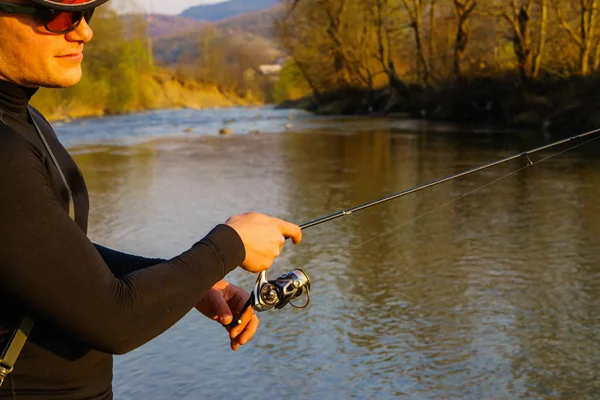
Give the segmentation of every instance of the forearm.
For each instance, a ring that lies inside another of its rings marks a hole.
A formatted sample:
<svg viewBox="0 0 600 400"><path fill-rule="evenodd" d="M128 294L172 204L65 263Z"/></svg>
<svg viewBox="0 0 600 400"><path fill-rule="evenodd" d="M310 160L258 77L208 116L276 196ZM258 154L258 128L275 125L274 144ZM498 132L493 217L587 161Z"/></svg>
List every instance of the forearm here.
<svg viewBox="0 0 600 400"><path fill-rule="evenodd" d="M165 331L190 311L211 287L243 260L243 253L224 255L223 250L231 239L231 227L219 226L189 250L170 260L131 273L119 278L115 277L107 267L93 245L81 243L68 257L51 251L44 251L45 263L40 263L38 259L21 259L18 269L3 269L0 274L0 287L10 300L31 311L32 315L51 322L77 339L101 351L116 354L125 353L147 342Z"/></svg>
<svg viewBox="0 0 600 400"><path fill-rule="evenodd" d="M119 276L115 275L82 230L70 218L56 198L48 179L45 164L36 153L20 152L0 152L4 158L0 175L6 189L0 193L0 235L3 239L0 248L0 289L9 308L25 310L35 318L47 321L74 338L104 352L123 353L141 345L163 332L185 315L212 286L243 261L245 257L244 245L234 229L221 224L189 250L172 259ZM124 263L130 267L137 263Z"/></svg>

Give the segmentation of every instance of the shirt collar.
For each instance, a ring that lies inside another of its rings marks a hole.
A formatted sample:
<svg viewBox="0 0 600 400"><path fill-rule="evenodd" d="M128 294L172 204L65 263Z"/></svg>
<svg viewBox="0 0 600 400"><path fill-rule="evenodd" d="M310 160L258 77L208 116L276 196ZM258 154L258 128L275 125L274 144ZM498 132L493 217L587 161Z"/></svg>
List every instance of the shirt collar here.
<svg viewBox="0 0 600 400"><path fill-rule="evenodd" d="M33 95L37 92L38 88L29 88L7 81L0 79L0 110L2 110L10 113L23 114L27 113L27 107Z"/></svg>

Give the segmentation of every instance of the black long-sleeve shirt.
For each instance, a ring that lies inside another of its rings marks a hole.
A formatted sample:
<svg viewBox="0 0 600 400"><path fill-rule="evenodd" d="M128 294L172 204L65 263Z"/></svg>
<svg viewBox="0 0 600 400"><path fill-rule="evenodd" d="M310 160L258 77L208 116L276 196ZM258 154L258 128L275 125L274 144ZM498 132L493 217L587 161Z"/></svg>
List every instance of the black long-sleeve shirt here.
<svg viewBox="0 0 600 400"><path fill-rule="evenodd" d="M36 323L12 373L0 389L0 398L16 395L16 399L112 399L112 355L125 353L149 341L173 325L188 312L211 286L242 262L245 256L243 243L235 231L227 225L219 225L189 250L168 261L133 256L95 245L86 237L88 217L88 195L81 173L48 124L39 125L70 185L75 207L75 222L68 216L68 193L33 124L26 105L35 91L0 80L0 297L0 335L4 340L24 315L32 315Z"/></svg>

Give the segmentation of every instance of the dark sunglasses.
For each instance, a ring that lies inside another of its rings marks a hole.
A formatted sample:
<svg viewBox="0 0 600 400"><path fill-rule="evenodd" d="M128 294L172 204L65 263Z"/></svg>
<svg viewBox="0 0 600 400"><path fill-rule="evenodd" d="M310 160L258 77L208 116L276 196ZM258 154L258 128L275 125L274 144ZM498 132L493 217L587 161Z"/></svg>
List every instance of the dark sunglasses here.
<svg viewBox="0 0 600 400"><path fill-rule="evenodd" d="M40 20L48 31L57 34L65 34L73 31L77 29L84 18L89 23L94 13L95 7L84 11L61 11L48 8L41 8L17 4L0 2L0 12L9 14L32 15Z"/></svg>

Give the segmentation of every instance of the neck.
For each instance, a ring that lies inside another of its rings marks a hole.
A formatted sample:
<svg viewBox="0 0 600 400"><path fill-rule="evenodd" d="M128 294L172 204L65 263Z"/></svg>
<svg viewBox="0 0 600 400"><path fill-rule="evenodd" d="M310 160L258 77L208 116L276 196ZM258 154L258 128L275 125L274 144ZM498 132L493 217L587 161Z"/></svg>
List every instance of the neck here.
<svg viewBox="0 0 600 400"><path fill-rule="evenodd" d="M11 113L22 114L27 112L27 107L31 98L37 90L36 88L29 88L4 80L0 79L0 110Z"/></svg>

